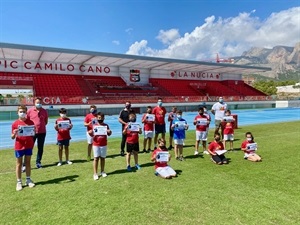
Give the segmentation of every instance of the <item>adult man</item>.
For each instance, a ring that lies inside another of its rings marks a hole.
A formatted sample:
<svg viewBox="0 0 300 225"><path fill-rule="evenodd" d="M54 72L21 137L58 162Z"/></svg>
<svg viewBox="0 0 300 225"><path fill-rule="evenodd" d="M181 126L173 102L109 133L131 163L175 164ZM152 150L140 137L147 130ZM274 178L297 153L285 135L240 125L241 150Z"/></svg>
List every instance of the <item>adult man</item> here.
<svg viewBox="0 0 300 225"><path fill-rule="evenodd" d="M157 106L154 109L153 107L152 114L156 115L155 116L155 122L156 120L155 126L155 130L154 145L154 149L156 149L157 139L158 139L158 135L161 134L161 137L165 140L166 127L165 120L166 111L165 107L162 106L163 102L162 103L162 98L158 98Z"/></svg>
<svg viewBox="0 0 300 225"><path fill-rule="evenodd" d="M127 134L123 134L123 131L125 126L129 121L129 114L135 114L134 110L131 107L131 103L130 101L126 101L124 109L120 111L118 120L122 125L122 136L121 147L120 145L121 150L120 152L121 156L124 156L125 154L125 150L124 152L126 140Z"/></svg>
<svg viewBox="0 0 300 225"><path fill-rule="evenodd" d="M35 130L34 143L37 139L37 144L38 150L36 160L36 167L38 168L42 168L41 160L42 160L43 153L45 140L46 134L46 126L48 122L48 114L46 110L42 107L42 102L41 98L37 97L34 102L35 105L27 111L27 118L33 121L35 126Z"/></svg>
<svg viewBox="0 0 300 225"><path fill-rule="evenodd" d="M227 104L224 102L223 97L219 97L219 101L215 103L212 107L211 111L212 113L215 117L215 134L218 133L219 133L219 129L221 128L221 135L223 139L223 132L224 128L222 126L221 120L222 122L224 115L225 117L225 112L227 109Z"/></svg>
<svg viewBox="0 0 300 225"><path fill-rule="evenodd" d="M90 107L90 111L86 116L84 121L84 125L87 129L87 133L86 134L88 146L87 149L87 161L90 161L91 159L91 154L93 139L94 138L89 135L89 131L93 128L93 122L94 124L97 120L97 107L95 105L91 105Z"/></svg>

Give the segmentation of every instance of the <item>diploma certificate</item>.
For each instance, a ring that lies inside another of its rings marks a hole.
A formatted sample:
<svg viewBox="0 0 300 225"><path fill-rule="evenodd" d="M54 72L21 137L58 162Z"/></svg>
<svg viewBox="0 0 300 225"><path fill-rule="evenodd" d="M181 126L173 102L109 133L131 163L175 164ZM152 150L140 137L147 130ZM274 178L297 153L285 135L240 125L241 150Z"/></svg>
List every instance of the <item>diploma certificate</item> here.
<svg viewBox="0 0 300 225"><path fill-rule="evenodd" d="M207 124L207 119L197 119L197 125L204 126L208 125Z"/></svg>
<svg viewBox="0 0 300 225"><path fill-rule="evenodd" d="M168 162L169 160L169 153L167 152L158 152L157 157L156 155L156 160L159 162Z"/></svg>
<svg viewBox="0 0 300 225"><path fill-rule="evenodd" d="M223 117L223 120L226 122L233 122L234 120L235 119L231 116L227 116Z"/></svg>
<svg viewBox="0 0 300 225"><path fill-rule="evenodd" d="M140 129L140 125L139 124L131 123L128 125L128 129L131 131L139 132Z"/></svg>
<svg viewBox="0 0 300 225"><path fill-rule="evenodd" d="M34 136L35 134L35 126L33 125L29 125L31 126L20 126L18 127L18 131L17 135L20 136Z"/></svg>
<svg viewBox="0 0 300 225"><path fill-rule="evenodd" d="M98 125L100 126L94 126L93 129L94 135L107 135L107 126L102 126Z"/></svg>
<svg viewBox="0 0 300 225"><path fill-rule="evenodd" d="M254 151L258 150L257 149L257 143L250 143L245 146L247 146L247 150Z"/></svg>
<svg viewBox="0 0 300 225"><path fill-rule="evenodd" d="M214 152L218 155L222 155L226 153L228 151L226 150L217 150Z"/></svg>
<svg viewBox="0 0 300 225"><path fill-rule="evenodd" d="M70 125L69 120L64 120L66 121L58 121L58 128L61 129L66 129L70 128Z"/></svg>
<svg viewBox="0 0 300 225"><path fill-rule="evenodd" d="M146 120L154 122L152 121L155 121L155 115L153 114L147 114L146 116Z"/></svg>

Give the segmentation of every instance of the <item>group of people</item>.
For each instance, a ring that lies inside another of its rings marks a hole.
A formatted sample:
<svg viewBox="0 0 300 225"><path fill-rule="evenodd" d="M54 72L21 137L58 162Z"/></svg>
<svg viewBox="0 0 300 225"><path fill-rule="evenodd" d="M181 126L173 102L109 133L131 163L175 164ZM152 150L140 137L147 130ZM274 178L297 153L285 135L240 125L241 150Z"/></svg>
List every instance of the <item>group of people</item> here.
<svg viewBox="0 0 300 225"><path fill-rule="evenodd" d="M164 106L161 98L158 98L157 105L153 108L149 105L142 117L142 127L136 120L136 113L131 107L131 103L127 101L124 109L120 112L118 120L122 125L122 138L120 146L120 155L126 158L126 170L131 172L133 168L138 170L142 169L138 162L139 144L139 135L144 134L143 149L143 153L149 153L153 150L151 157L151 161L155 163L155 175L165 178L171 178L176 176L176 172L168 165L171 157L168 151L174 148L175 160L184 161L183 150L185 135L185 131L189 129L187 122L182 116L183 113L174 106L168 115L167 119L169 123L169 148L166 147L166 126L165 119L167 112ZM35 185L31 179L31 163L32 150L35 142L37 139L37 147L36 168L43 168L41 163L46 133L46 126L48 122L48 113L42 106L40 98L36 98L33 107L27 110L27 107L23 105L18 106L17 111L19 117L12 125L12 131L11 138L15 140L16 173L17 181L16 191L23 189L21 176L22 172L26 172L26 185L33 188ZM233 150L234 130L235 121L221 96L218 102L213 105L211 111L215 118L215 125L214 140L207 145L208 131L211 119L205 105L200 106L198 112L194 119L193 124L196 128L195 156L199 154L199 146L202 142L203 154L209 154L213 162L219 165L229 163L225 156L226 150L226 142L229 142L230 148L227 150ZM96 105L91 105L89 113L85 116L84 125L86 127L87 147L87 160L91 161L93 149L93 179L98 180L99 176L106 177L105 168L105 160L107 153L107 137L113 134L108 125L104 122L105 116L102 112L98 112ZM73 126L71 121L67 116L67 111L64 107L59 110L59 117L55 122L54 128L57 132L58 157L59 159L57 166L63 165L63 149L65 152L66 164L73 164L69 159L70 130ZM244 152L244 158L253 161L261 161L261 157L256 154L257 146L251 132L246 132L246 140L242 143L241 148ZM134 163L134 167L131 167L131 155L133 155ZM154 148L152 148L152 140L154 137ZM98 173L99 162L100 160L100 173Z"/></svg>

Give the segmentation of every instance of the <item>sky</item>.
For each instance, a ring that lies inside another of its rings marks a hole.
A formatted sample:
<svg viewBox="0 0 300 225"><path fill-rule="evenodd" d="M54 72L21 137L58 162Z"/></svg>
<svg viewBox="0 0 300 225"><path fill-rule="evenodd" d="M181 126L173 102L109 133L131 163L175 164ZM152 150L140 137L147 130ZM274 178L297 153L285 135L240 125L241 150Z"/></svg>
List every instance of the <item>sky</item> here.
<svg viewBox="0 0 300 225"><path fill-rule="evenodd" d="M204 60L210 61L216 58L218 52L221 58L239 56L252 47L269 48L280 45L294 47L296 43L300 42L300 0L104 0L0 0L0 42L29 45L113 53L195 60Z"/></svg>

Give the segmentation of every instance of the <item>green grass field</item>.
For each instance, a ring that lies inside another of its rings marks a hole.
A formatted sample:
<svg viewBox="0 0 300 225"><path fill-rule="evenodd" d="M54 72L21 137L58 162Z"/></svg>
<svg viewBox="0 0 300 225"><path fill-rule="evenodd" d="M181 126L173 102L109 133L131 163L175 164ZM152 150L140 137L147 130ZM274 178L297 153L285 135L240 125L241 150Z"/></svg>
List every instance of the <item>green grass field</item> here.
<svg viewBox="0 0 300 225"><path fill-rule="evenodd" d="M125 158L118 155L120 139L116 138L110 138L108 156L106 160L106 166L107 178L101 178L97 181L93 180L92 162L86 162L86 142L72 142L70 148L70 157L75 164L56 167L58 158L56 145L49 145L45 146L43 162L44 169L32 169L32 178L36 184L35 189L26 187L20 192L15 191L15 162L13 149L0 151L1 164L0 169L1 188L0 193L1 204L0 217L0 224L174 224L293 224L300 224L300 200L299 196L300 172L299 160L300 140L300 121L294 122L249 126L236 129L234 147L239 148L246 131L252 131L259 146L259 153L264 158L262 163L253 163L243 159L243 153L239 151L226 154L231 161L229 165L218 166L212 163L206 154L203 158L194 156L194 131L188 131L185 143L184 154L187 160L183 162L173 160L169 163L179 174L177 178L166 180L154 176L154 170L153 165L150 161L150 154L140 153L139 158L142 170L134 172L126 172ZM33 164L37 152L34 148ZM213 132L209 135L212 140Z"/></svg>

